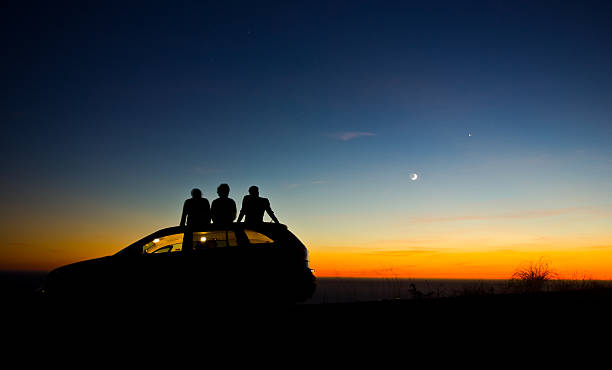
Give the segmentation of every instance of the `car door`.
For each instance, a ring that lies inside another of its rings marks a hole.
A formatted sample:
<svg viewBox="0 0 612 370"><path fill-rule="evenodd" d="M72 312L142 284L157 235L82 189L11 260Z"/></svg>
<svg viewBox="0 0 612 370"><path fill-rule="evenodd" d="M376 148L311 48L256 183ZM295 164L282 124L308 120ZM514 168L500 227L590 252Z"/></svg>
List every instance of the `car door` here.
<svg viewBox="0 0 612 370"><path fill-rule="evenodd" d="M184 234L180 233L173 234L155 237L143 244L142 249L142 253L136 258L129 274L129 279L136 290L145 293L163 294L174 289L184 279L181 275L185 272L182 267L185 256L181 253Z"/></svg>

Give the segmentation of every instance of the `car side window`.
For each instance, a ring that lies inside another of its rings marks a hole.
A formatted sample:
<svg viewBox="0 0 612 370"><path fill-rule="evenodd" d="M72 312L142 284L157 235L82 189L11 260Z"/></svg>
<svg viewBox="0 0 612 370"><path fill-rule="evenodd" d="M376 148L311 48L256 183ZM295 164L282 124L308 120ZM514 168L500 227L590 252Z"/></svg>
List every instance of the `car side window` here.
<svg viewBox="0 0 612 370"><path fill-rule="evenodd" d="M183 234L175 234L156 238L150 241L142 246L142 254L163 253L179 252L182 250Z"/></svg>
<svg viewBox="0 0 612 370"><path fill-rule="evenodd" d="M195 250L223 247L230 246L237 246L238 244L236 236L234 231L222 230L217 231L195 232L193 236L193 245Z"/></svg>
<svg viewBox="0 0 612 370"><path fill-rule="evenodd" d="M250 244L266 244L273 243L274 241L265 235L261 233L251 230L244 230Z"/></svg>

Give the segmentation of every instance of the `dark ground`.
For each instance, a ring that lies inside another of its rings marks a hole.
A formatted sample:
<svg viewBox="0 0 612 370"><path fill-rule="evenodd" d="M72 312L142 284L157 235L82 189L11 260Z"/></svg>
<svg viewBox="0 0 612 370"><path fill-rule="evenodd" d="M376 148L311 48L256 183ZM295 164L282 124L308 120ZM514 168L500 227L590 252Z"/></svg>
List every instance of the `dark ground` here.
<svg viewBox="0 0 612 370"><path fill-rule="evenodd" d="M213 304L203 299L169 299L158 297L154 300L142 302L124 297L120 300L54 302L42 299L33 293L44 275L39 273L5 273L0 274L0 290L5 298L1 308L13 318L13 324L27 324L36 322L80 325L85 322L110 322L114 325L135 325L154 322L161 327L165 324L182 322L194 325L205 322L224 325L230 325L234 323L277 326L287 329L301 327L327 332L343 331L357 327L382 333L403 332L419 332L466 330L476 330L502 333L510 331L532 330L538 327L581 328L588 322L600 324L609 321L612 314L612 289L608 287L550 292L502 294L479 294L437 298L383 300L366 302L310 304L300 304L288 306L270 306L237 301L226 305Z"/></svg>
<svg viewBox="0 0 612 370"><path fill-rule="evenodd" d="M469 295L443 298L406 299L345 303L302 304L287 306L252 305L247 302L235 302L229 305L216 305L201 299L178 300L162 298L144 302L127 298L121 300L52 302L33 295L31 287L38 286L41 276L34 274L11 275L1 274L0 285L4 298L1 311L3 339L9 338L2 351L9 356L18 354L21 361L38 359L50 363L51 359L40 354L49 353L63 361L76 355L87 357L89 365L106 360L119 364L129 360L136 364L149 363L153 365L170 360L171 367L184 362L207 364L215 358L231 363L266 366L299 367L326 364L332 366L359 366L367 361L376 366L434 366L473 367L479 365L498 368L513 363L520 367L545 366L578 358L580 367L587 367L589 360L596 364L598 356L607 357L612 307L612 288L574 290L541 293Z"/></svg>

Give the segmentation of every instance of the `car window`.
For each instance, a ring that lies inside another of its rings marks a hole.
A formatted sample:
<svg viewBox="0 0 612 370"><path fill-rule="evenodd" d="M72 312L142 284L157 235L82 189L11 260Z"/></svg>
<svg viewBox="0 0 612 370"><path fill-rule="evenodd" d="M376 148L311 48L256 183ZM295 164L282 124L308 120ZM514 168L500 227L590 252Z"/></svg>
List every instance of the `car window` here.
<svg viewBox="0 0 612 370"><path fill-rule="evenodd" d="M196 232L193 235L193 245L194 249L203 249L238 245L236 236L234 231L229 231L224 230L220 231ZM180 233L156 238L150 241L142 246L142 253L146 254L159 253L168 253L181 252L184 234Z"/></svg>
<svg viewBox="0 0 612 370"><path fill-rule="evenodd" d="M273 243L274 241L265 235L261 233L251 230L245 230L245 233L248 239L250 244L264 244Z"/></svg>
<svg viewBox="0 0 612 370"><path fill-rule="evenodd" d="M222 231L195 232L193 236L194 249L203 249L223 247L230 246L236 246L238 245L235 233L236 232L232 231L220 230Z"/></svg>
<svg viewBox="0 0 612 370"><path fill-rule="evenodd" d="M179 252L182 250L183 234L181 233L156 238L150 241L142 246L142 253L146 254L157 253L162 253Z"/></svg>

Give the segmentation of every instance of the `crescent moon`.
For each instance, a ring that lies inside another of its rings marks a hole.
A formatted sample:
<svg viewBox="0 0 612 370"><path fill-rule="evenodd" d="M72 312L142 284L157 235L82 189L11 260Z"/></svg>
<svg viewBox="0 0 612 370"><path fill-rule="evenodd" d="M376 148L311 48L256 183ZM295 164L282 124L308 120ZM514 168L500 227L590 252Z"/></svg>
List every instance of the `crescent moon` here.
<svg viewBox="0 0 612 370"><path fill-rule="evenodd" d="M418 178L418 174L414 173L410 175L410 179L413 181L417 180Z"/></svg>

